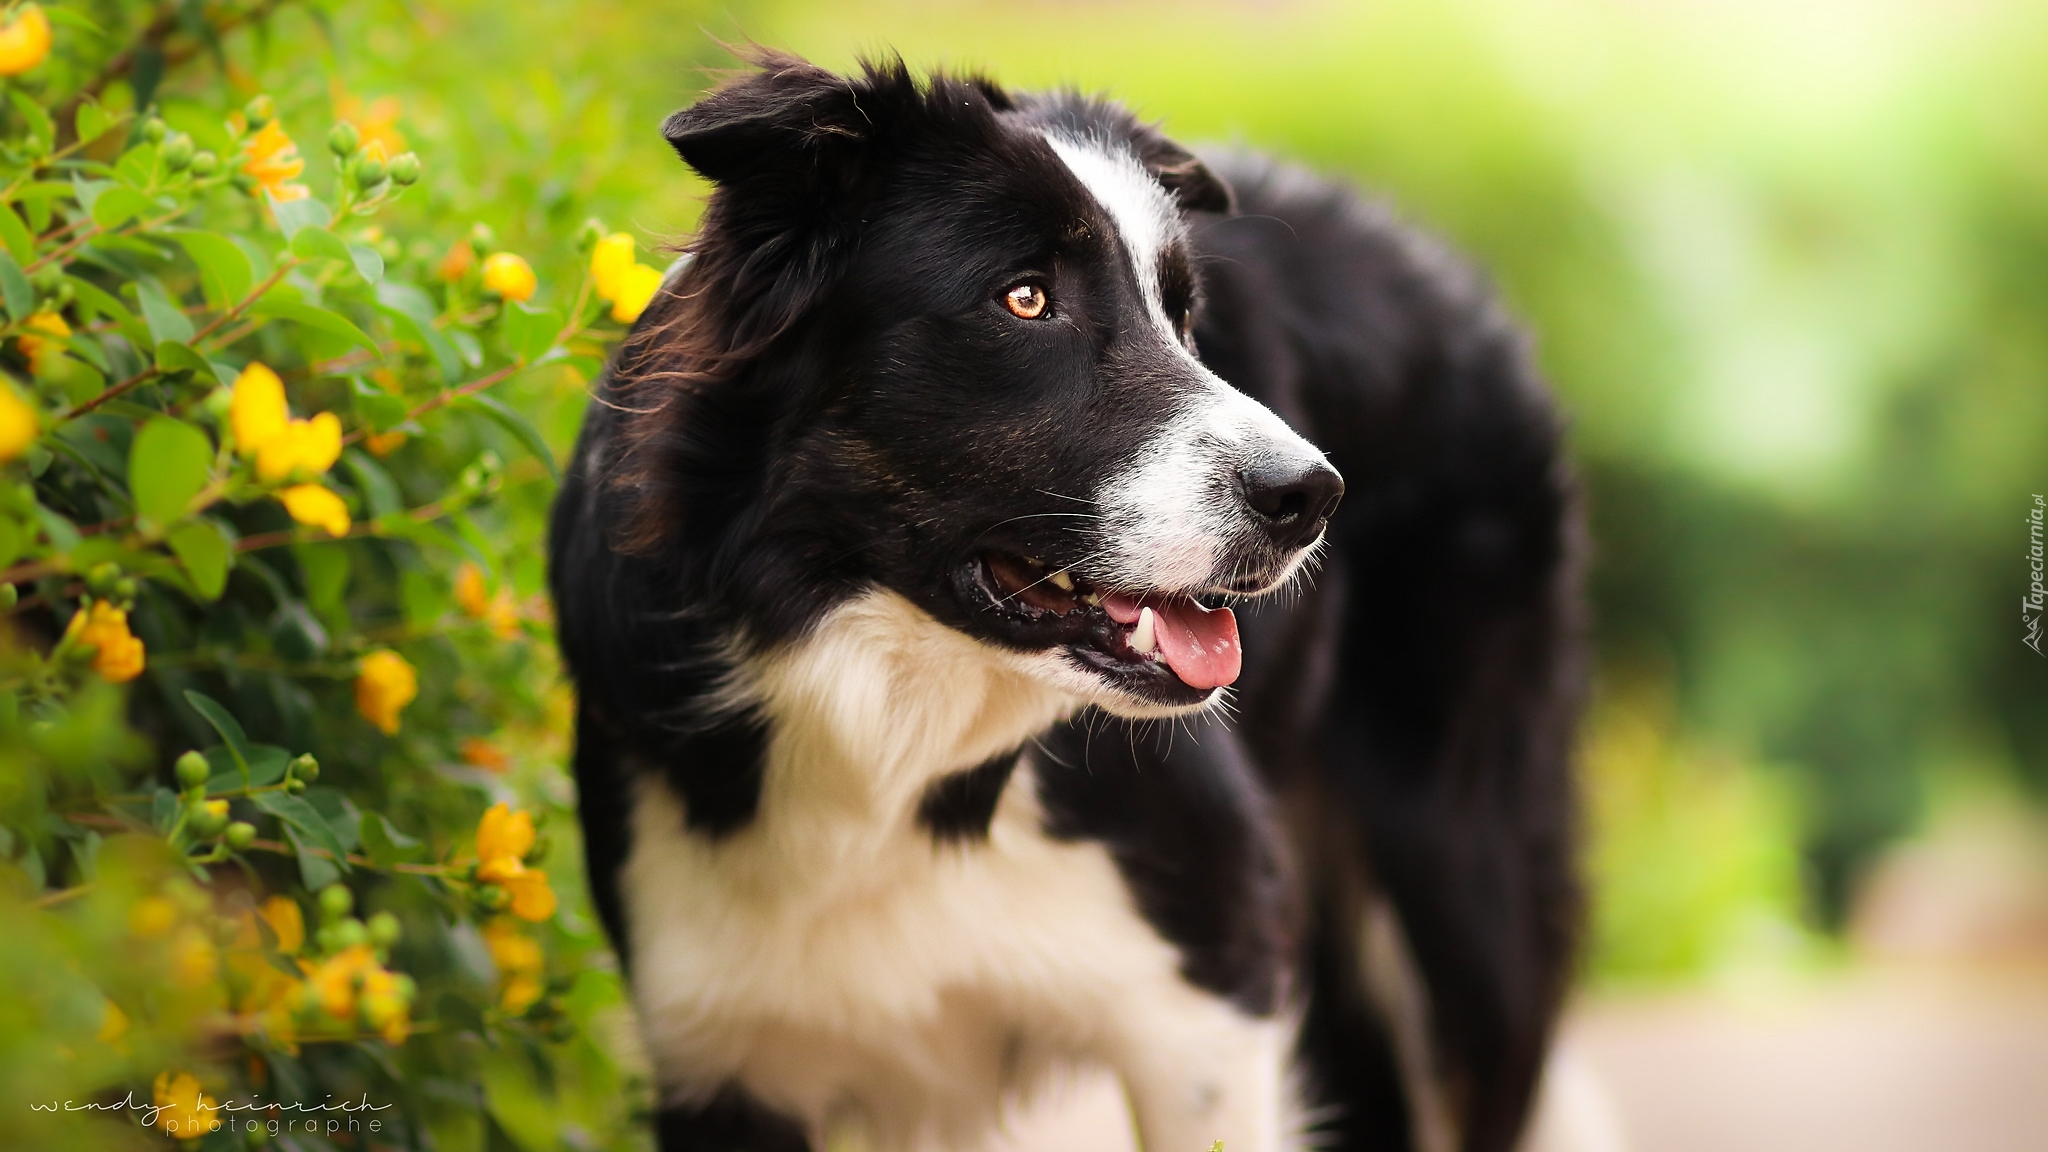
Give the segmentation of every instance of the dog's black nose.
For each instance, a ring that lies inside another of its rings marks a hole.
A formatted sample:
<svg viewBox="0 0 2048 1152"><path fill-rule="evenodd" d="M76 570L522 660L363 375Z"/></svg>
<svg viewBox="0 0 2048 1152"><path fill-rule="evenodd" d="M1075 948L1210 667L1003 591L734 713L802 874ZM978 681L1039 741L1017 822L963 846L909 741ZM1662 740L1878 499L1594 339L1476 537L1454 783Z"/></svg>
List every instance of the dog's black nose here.
<svg viewBox="0 0 2048 1152"><path fill-rule="evenodd" d="M1337 472L1322 462L1306 463L1294 459L1250 466L1241 470L1246 500L1275 545L1284 549L1302 548L1314 542L1344 493L1344 482Z"/></svg>

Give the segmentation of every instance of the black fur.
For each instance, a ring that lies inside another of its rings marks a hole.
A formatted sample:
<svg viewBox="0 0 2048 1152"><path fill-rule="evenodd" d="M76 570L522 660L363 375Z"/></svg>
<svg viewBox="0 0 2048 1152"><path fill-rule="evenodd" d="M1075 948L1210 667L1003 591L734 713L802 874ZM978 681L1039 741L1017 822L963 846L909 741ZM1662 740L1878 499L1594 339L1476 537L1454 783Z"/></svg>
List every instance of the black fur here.
<svg viewBox="0 0 2048 1152"><path fill-rule="evenodd" d="M1080 624L990 609L973 559L992 546L1073 565L1085 550L1063 521L1109 461L1153 430L1184 380L1132 312L1135 287L1107 276L1106 223L1033 132L1046 125L1123 142L1194 220L1190 250L1169 252L1161 277L1168 311L1192 314L1194 346L1208 368L1273 409L1324 450L1349 487L1319 577L1293 597L1245 607L1237 721L1180 732L1091 712L1044 735L1032 756L1049 834L1107 846L1147 920L1181 951L1186 979L1256 1014L1304 1004L1301 1053L1329 1148L1407 1148L1410 1122L1382 1023L1359 981L1360 908L1376 894L1392 901L1429 988L1440 1068L1469 1152L1505 1152L1516 1140L1563 992L1578 920L1567 753L1578 697L1576 516L1550 403L1515 330L1469 270L1344 190L1245 156L1204 162L1114 107L1070 96L1015 98L983 80L913 79L899 64L840 78L788 57L765 56L760 71L670 118L664 131L682 158L717 183L688 272L650 307L594 403L554 515L551 568L563 653L581 694L576 765L595 903L615 941L626 939L617 885L636 775L654 772L683 798L692 836L727 837L757 818L767 721L728 694L735 661L796 638L831 607L866 587L888 588L984 643L1026 650L1092 642ZM803 1132L736 1095L661 1114L663 1149L804 1148ZM940 780L917 813L935 839L974 850L1017 763L1010 755ZM1071 323L1019 329L994 301L1019 268L1046 279ZM1139 677L1134 694L1174 690Z"/></svg>
<svg viewBox="0 0 2048 1152"><path fill-rule="evenodd" d="M726 1086L702 1103L672 1105L658 1112L655 1122L656 1139L663 1152L808 1152L810 1145L802 1126L792 1119L770 1109L737 1086Z"/></svg>
<svg viewBox="0 0 2048 1152"><path fill-rule="evenodd" d="M918 807L917 820L939 843L953 843L987 839L996 809L1017 765L1022 750L1015 750L993 757L979 765L942 778L929 786Z"/></svg>

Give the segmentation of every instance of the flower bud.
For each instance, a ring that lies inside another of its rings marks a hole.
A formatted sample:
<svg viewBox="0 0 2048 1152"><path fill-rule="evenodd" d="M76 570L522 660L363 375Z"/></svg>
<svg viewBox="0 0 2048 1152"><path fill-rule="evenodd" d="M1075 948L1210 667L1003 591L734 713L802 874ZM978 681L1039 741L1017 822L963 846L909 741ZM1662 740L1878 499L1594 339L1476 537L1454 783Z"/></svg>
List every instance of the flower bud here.
<svg viewBox="0 0 2048 1152"><path fill-rule="evenodd" d="M333 940L337 949L346 949L368 943L368 933L366 927L362 921L353 917L341 920L334 925Z"/></svg>
<svg viewBox="0 0 2048 1152"><path fill-rule="evenodd" d="M11 583L0 583L0 612L11 611L18 602L19 596L17 587Z"/></svg>
<svg viewBox="0 0 2048 1152"><path fill-rule="evenodd" d="M495 233L486 223L476 222L472 226L469 237L473 246L486 249L495 247Z"/></svg>
<svg viewBox="0 0 2048 1152"><path fill-rule="evenodd" d="M348 915L353 905L353 894L347 887L337 882L324 887L320 892L318 899L322 916L329 921L337 921Z"/></svg>
<svg viewBox="0 0 2048 1152"><path fill-rule="evenodd" d="M477 905L488 911L500 911L509 905L510 898L503 888L494 884L481 884L475 890L474 898Z"/></svg>
<svg viewBox="0 0 2048 1152"><path fill-rule="evenodd" d="M98 595L110 595L114 583L121 577L120 566L110 560L93 566L86 575L87 588Z"/></svg>
<svg viewBox="0 0 2048 1152"><path fill-rule="evenodd" d="M238 169L232 173L230 180L233 186L247 194L254 195L260 186L254 177Z"/></svg>
<svg viewBox="0 0 2048 1152"><path fill-rule="evenodd" d="M421 163L416 153L409 151L392 158L389 163L389 176L394 183L401 186L409 186L417 182L421 174Z"/></svg>
<svg viewBox="0 0 2048 1152"><path fill-rule="evenodd" d="M53 295L65 280L63 269L59 264L52 262L37 270L30 278L32 284L38 292L46 296Z"/></svg>
<svg viewBox="0 0 2048 1152"><path fill-rule="evenodd" d="M182 171L189 167L195 153L195 148L191 137L184 133L177 133L165 139L160 148L159 156L167 169L173 172Z"/></svg>
<svg viewBox="0 0 2048 1152"><path fill-rule="evenodd" d="M219 169L219 158L215 153L209 150L199 150L193 154L190 165L190 170L196 177L207 178L216 174Z"/></svg>
<svg viewBox="0 0 2048 1152"><path fill-rule="evenodd" d="M401 923L395 915L388 911L380 911L372 916L367 923L368 938L371 943L381 948L389 948L399 940L402 932Z"/></svg>
<svg viewBox="0 0 2048 1152"><path fill-rule="evenodd" d="M49 145L38 136L30 135L22 140L20 146L23 153L31 160L39 160L48 154Z"/></svg>
<svg viewBox="0 0 2048 1152"><path fill-rule="evenodd" d="M142 124L142 136L151 143L159 143L165 140L168 130L168 124L159 117L151 116Z"/></svg>
<svg viewBox="0 0 2048 1152"><path fill-rule="evenodd" d="M366 153L357 158L354 165L355 178L359 187L369 188L383 182L388 174L387 161L377 155Z"/></svg>
<svg viewBox="0 0 2048 1152"><path fill-rule="evenodd" d="M310 783L318 780L320 772L319 762L310 754L302 754L295 757L289 762L287 770L290 777Z"/></svg>
<svg viewBox="0 0 2048 1152"><path fill-rule="evenodd" d="M187 751L177 758L175 765L175 775L182 791L202 787L211 775L211 767L205 757L197 751Z"/></svg>
<svg viewBox="0 0 2048 1152"><path fill-rule="evenodd" d="M275 103L271 96L264 94L251 99L244 107L244 114L251 129L260 129L275 118Z"/></svg>
<svg viewBox="0 0 2048 1152"><path fill-rule="evenodd" d="M395 990L400 998L409 1004L416 999L418 992L418 986L416 981L411 975L404 973L395 973Z"/></svg>
<svg viewBox="0 0 2048 1152"><path fill-rule="evenodd" d="M330 130L327 139L328 149L338 157L345 158L353 154L360 145L360 132L354 124L346 121L336 122Z"/></svg>
<svg viewBox="0 0 2048 1152"><path fill-rule="evenodd" d="M305 793L307 785L304 780L296 778L288 778L283 785L284 791L291 795L299 795Z"/></svg>
<svg viewBox="0 0 2048 1152"><path fill-rule="evenodd" d="M132 602L139 591L139 586L133 578L124 576L114 582L112 589L112 593L115 599L126 602Z"/></svg>
<svg viewBox="0 0 2048 1152"><path fill-rule="evenodd" d="M588 218L581 226L576 236L577 252L587 255L607 232L603 222L596 218Z"/></svg>
<svg viewBox="0 0 2048 1152"><path fill-rule="evenodd" d="M186 827L195 838L203 840L218 836L224 831L228 823L228 803L224 800L202 801L191 804L186 817Z"/></svg>
<svg viewBox="0 0 2048 1152"><path fill-rule="evenodd" d="M224 836L228 847L237 852L246 851L255 841L258 832L254 825L245 821L234 821L227 826Z"/></svg>

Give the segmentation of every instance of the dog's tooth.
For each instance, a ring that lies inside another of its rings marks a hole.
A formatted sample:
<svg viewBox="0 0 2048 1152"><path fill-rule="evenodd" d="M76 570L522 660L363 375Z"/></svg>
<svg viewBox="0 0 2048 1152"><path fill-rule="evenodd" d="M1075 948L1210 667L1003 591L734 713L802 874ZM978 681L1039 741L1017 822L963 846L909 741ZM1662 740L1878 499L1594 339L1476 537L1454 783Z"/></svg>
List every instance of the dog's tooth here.
<svg viewBox="0 0 2048 1152"><path fill-rule="evenodd" d="M1080 595L1080 600L1091 607L1099 607L1101 603L1101 599L1099 594L1093 591L1089 591Z"/></svg>
<svg viewBox="0 0 2048 1152"><path fill-rule="evenodd" d="M1155 615L1150 607L1142 607L1140 617L1130 636L1130 645L1135 651L1148 656L1157 650Z"/></svg>
<svg viewBox="0 0 2048 1152"><path fill-rule="evenodd" d="M1048 581L1061 590L1070 593L1074 591L1075 583L1067 571L1063 569L1052 573L1047 577Z"/></svg>

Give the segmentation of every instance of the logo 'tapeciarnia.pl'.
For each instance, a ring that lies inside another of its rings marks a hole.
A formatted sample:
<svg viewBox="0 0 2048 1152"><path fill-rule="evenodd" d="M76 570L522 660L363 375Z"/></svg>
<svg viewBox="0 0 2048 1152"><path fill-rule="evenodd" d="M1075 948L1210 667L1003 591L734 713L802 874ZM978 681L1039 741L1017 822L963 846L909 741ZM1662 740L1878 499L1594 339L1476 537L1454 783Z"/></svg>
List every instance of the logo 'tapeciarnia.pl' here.
<svg viewBox="0 0 2048 1152"><path fill-rule="evenodd" d="M2034 494L2028 516L2030 543L2027 555L2030 567L2030 584L2022 604L2023 643L2039 655L2048 656L2042 648L2044 607L2048 607L2048 587L2044 587L2044 560L2044 514L2048 514L2048 503L2042 494Z"/></svg>

